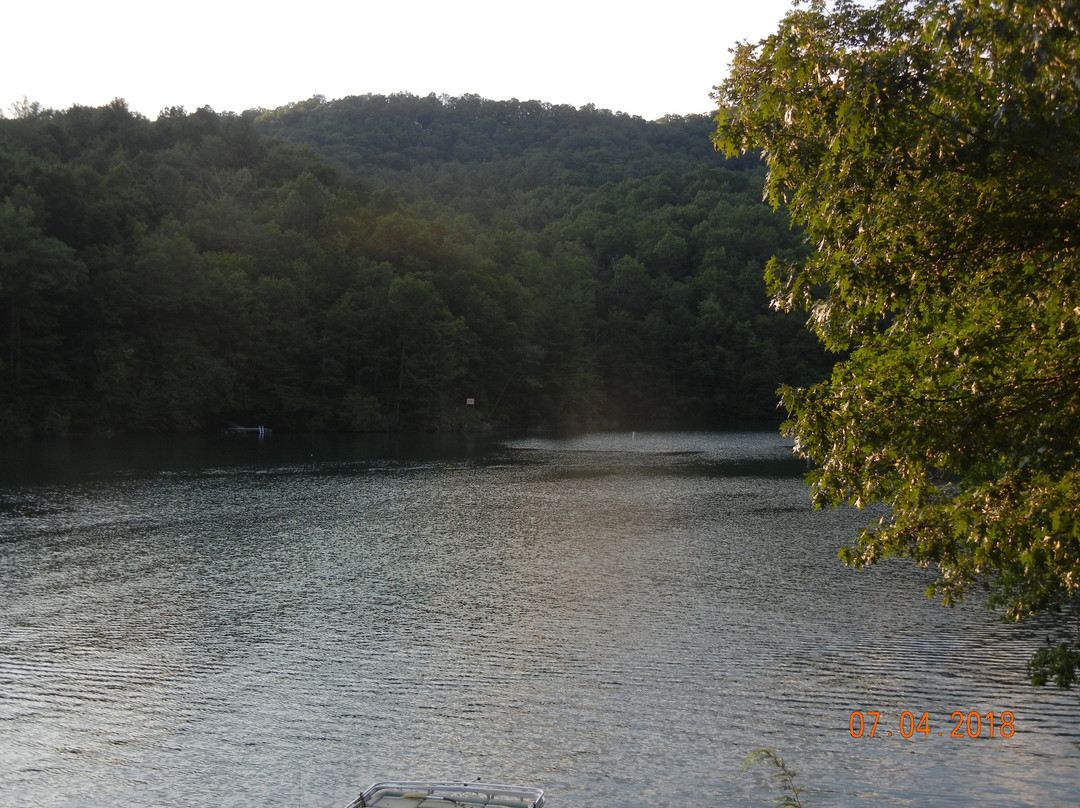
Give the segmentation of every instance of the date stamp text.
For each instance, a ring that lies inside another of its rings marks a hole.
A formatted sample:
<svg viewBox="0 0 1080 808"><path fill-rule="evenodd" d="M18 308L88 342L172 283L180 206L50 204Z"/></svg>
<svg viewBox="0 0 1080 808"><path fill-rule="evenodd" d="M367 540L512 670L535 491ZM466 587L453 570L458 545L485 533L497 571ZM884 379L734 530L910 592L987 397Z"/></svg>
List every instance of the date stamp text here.
<svg viewBox="0 0 1080 808"><path fill-rule="evenodd" d="M977 711L963 712L954 710L947 724L941 725L932 722L928 711L921 714L905 711L897 717L884 714L879 711L853 711L849 718L849 730L852 738L892 737L896 735L905 738L920 736L927 738L932 736L955 738L1000 738L1005 739L1013 737L1015 717L1011 711L981 713Z"/></svg>

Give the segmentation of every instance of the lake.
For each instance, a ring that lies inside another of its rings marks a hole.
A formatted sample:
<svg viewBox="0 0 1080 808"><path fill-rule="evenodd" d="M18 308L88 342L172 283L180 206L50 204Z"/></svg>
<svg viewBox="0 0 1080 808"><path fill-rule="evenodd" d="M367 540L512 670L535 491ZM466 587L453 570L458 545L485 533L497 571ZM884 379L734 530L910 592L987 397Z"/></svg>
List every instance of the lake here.
<svg viewBox="0 0 1080 808"><path fill-rule="evenodd" d="M288 436L57 440L0 446L0 793L7 808L260 806L341 807L378 778L487 780L542 786L552 808L617 808L694 805L737 808L773 804L767 768L739 769L754 749L772 746L795 770L806 806L1059 806L1080 804L1080 694L1030 687L1023 664L1054 627L1042 622L1008 625L975 602L949 609L923 596L929 573L898 561L860 572L843 567L835 553L869 517L851 510L814 512L789 444L772 433L607 433L558 438Z"/></svg>

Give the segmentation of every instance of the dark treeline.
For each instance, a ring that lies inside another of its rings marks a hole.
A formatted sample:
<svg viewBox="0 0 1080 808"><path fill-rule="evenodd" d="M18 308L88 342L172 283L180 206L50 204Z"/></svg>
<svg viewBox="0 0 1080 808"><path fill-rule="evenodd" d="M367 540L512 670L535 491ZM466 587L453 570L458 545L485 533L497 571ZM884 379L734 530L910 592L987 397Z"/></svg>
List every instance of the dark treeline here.
<svg viewBox="0 0 1080 808"><path fill-rule="evenodd" d="M208 429L241 422L290 429L433 429L584 424L723 426L777 420L776 387L821 379L831 363L799 321L769 310L761 273L771 254L795 256L803 247L798 236L759 200L763 169L752 159L725 160L711 149L708 116L672 117L655 123L602 110L512 101L401 95L308 101L277 110L230 114L170 109L151 122L117 101L105 107L51 111L26 103L0 127L0 434L108 430L165 431Z"/></svg>

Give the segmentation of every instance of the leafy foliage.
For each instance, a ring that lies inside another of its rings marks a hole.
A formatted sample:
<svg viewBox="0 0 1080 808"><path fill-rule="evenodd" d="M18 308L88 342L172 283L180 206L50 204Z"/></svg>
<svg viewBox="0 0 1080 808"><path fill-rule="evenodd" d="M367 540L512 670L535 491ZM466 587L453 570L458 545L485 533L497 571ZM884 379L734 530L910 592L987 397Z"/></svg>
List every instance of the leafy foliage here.
<svg viewBox="0 0 1080 808"><path fill-rule="evenodd" d="M1054 647L1049 647L1041 649L1035 653L1029 661L1027 667L1032 684L1043 687L1049 680L1054 680L1059 689L1071 689L1072 685L1076 679L1076 670L1080 663L1080 648L1071 648L1064 643Z"/></svg>
<svg viewBox="0 0 1080 808"><path fill-rule="evenodd" d="M940 569L932 589L949 603L977 583L1013 618L1066 603L1080 588L1080 269L1076 243L1080 225L1080 87L1075 78L1080 56L1080 10L1075 2L1043 3L1032 0L883 2L871 9L843 0L832 5L816 2L791 12L768 40L739 45L730 77L719 89L717 146L730 154L760 149L768 167L765 191L774 206L785 205L817 249L806 260L773 259L766 272L774 306L809 311L811 327L829 349L848 353L827 382L785 389L783 396L799 451L817 465L811 476L817 505L887 503L892 512L862 533L843 558L858 566L897 554Z"/></svg>
<svg viewBox="0 0 1080 808"><path fill-rule="evenodd" d="M831 363L793 318L771 312L759 275L772 252L798 253L799 238L757 198L761 167L753 158L725 160L710 148L707 116L650 122L589 108L401 95L312 101L239 115L169 108L155 122L131 113L120 99L105 107L53 111L25 102L15 118L0 120L0 434L76 430L189 430L258 422L282 429L447 429L510 426L679 422L717 425L776 419L776 386L825 376Z"/></svg>

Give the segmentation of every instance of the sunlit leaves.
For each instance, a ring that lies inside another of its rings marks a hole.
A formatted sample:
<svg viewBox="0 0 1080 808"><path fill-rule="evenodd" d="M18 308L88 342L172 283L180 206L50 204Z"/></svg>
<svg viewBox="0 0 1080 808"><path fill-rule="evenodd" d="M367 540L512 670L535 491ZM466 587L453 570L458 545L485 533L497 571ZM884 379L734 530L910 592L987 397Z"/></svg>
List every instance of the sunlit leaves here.
<svg viewBox="0 0 1080 808"><path fill-rule="evenodd" d="M991 601L1015 617L1061 604L1080 590L1080 483L1080 292L1077 235L1080 231L1080 80L1080 8L1075 2L883 2L875 7L815 2L791 12L771 38L738 47L730 77L718 90L717 147L731 153L760 149L768 165L766 198L789 209L816 251L806 262L772 261L765 275L776 307L808 311L810 326L830 349L850 352L826 384L783 392L798 450L816 463L811 476L817 505L885 503L890 515L865 531L843 557L859 566L896 554L939 568L940 580L931 588L949 603L978 581L991 589Z"/></svg>

